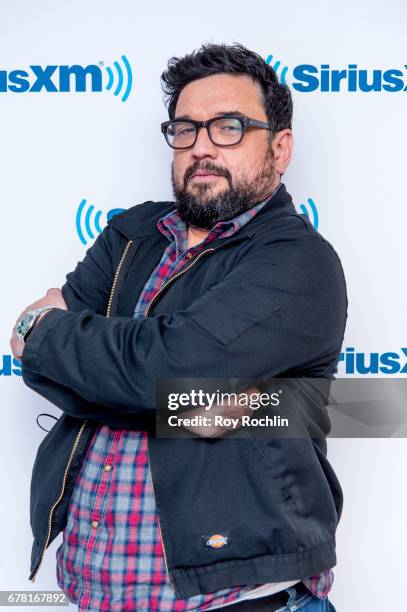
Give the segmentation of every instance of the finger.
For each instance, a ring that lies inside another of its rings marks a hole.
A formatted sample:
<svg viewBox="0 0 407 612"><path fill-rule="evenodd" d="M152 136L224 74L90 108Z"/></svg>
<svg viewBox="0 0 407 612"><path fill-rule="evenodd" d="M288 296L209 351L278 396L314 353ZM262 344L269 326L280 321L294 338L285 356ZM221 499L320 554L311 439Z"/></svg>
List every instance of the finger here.
<svg viewBox="0 0 407 612"><path fill-rule="evenodd" d="M15 341L11 341L10 343L11 351L14 357L20 361L21 361L22 355L22 351L20 347L18 347Z"/></svg>

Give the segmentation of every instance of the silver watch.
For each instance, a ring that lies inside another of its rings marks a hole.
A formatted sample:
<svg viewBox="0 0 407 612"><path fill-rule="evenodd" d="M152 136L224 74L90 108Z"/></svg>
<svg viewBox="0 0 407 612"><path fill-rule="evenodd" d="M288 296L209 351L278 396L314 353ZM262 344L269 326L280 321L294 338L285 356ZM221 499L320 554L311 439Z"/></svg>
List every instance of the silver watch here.
<svg viewBox="0 0 407 612"><path fill-rule="evenodd" d="M17 336L20 341L25 342L25 338L30 330L32 329L39 315L44 312L54 308L58 308L58 306L51 304L47 304L42 307L32 310L28 311L17 323Z"/></svg>

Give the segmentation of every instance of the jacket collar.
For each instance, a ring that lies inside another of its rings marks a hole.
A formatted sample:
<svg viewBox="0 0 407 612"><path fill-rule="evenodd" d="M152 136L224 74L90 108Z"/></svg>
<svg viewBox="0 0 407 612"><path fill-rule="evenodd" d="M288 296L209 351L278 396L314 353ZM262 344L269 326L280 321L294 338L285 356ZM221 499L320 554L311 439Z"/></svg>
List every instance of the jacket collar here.
<svg viewBox="0 0 407 612"><path fill-rule="evenodd" d="M163 215L168 213L176 208L174 202L147 202L140 205L136 205L123 212L113 216L107 223L107 224L121 232L127 239L131 240L153 235L163 236L157 226L157 222ZM239 237L252 237L266 226L268 226L271 220L285 212L285 214L295 214L296 212L291 196L286 189L283 182L280 188L267 202L254 218L236 233Z"/></svg>

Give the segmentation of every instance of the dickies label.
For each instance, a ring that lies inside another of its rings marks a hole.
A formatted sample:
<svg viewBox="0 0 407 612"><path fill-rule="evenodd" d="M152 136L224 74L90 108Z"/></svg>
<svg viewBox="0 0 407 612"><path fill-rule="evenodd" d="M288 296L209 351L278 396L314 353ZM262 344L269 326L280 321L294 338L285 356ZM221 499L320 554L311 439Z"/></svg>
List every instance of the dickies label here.
<svg viewBox="0 0 407 612"><path fill-rule="evenodd" d="M209 534L202 536L203 541L206 548L217 549L222 548L228 545L229 537L228 532L216 532L218 533Z"/></svg>

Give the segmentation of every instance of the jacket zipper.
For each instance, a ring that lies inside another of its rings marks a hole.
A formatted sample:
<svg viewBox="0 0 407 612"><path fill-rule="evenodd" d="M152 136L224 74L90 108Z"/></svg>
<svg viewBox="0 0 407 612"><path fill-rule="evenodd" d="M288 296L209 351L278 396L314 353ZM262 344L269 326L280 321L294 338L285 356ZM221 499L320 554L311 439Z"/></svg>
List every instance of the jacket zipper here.
<svg viewBox="0 0 407 612"><path fill-rule="evenodd" d="M87 420L85 420L82 425L75 439L65 470L63 478L62 487L59 496L52 506L49 514L48 521L48 530L46 539L41 555L39 563L36 568L35 572L30 580L31 580L33 583L38 572L43 559L44 555L46 549L50 538L51 532L52 515L55 508L61 500L64 492L67 475L74 455Z"/></svg>
<svg viewBox="0 0 407 612"><path fill-rule="evenodd" d="M176 595L179 596L179 594L176 589L174 584L170 573L168 567L166 552L160 522L158 511L157 508L157 515L159 531L159 534L162 546L164 558L164 562L167 574L171 585ZM155 498L154 482L152 477L152 473L150 461L149 448L149 440L147 435L147 446L148 466L153 489L154 496Z"/></svg>
<svg viewBox="0 0 407 612"><path fill-rule="evenodd" d="M198 256L187 267L170 277L166 283L162 286L150 302L145 312L145 319L148 315L151 307L153 303L157 298L166 288L170 284L179 277L186 272L206 253L217 250L214 247L200 252ZM159 531L164 557L164 561L168 577L174 591L177 596L179 596L171 577L168 567L167 559L163 536L160 523L159 515L157 510L157 515ZM149 439L147 436L147 445L148 465L155 498L154 483L151 468L149 450Z"/></svg>
<svg viewBox="0 0 407 612"><path fill-rule="evenodd" d="M122 266L128 251L130 247L134 240L129 240L127 243L116 270L115 275L112 286L107 308L106 317L110 316L111 307L114 294L119 275Z"/></svg>
<svg viewBox="0 0 407 612"><path fill-rule="evenodd" d="M81 436L88 420L87 418L83 423L76 437L67 463L65 468L61 491L57 499L52 506L48 518L48 530L46 540L35 572L30 580L34 582L42 561L50 538L52 525L52 515L55 508L61 500L64 493L67 475L72 462L73 457L76 451ZM114 293L121 268L130 246L133 241L129 240L118 264L115 274L110 294L106 313L106 317L109 317Z"/></svg>
<svg viewBox="0 0 407 612"><path fill-rule="evenodd" d="M190 265L180 271L169 278L167 282L162 286L153 298L149 304L147 308L145 313L145 317L147 317L150 309L152 305L159 295L164 291L166 287L176 279L187 271L206 253L211 252L216 250L215 248L211 248L200 252L196 258L190 264Z"/></svg>

